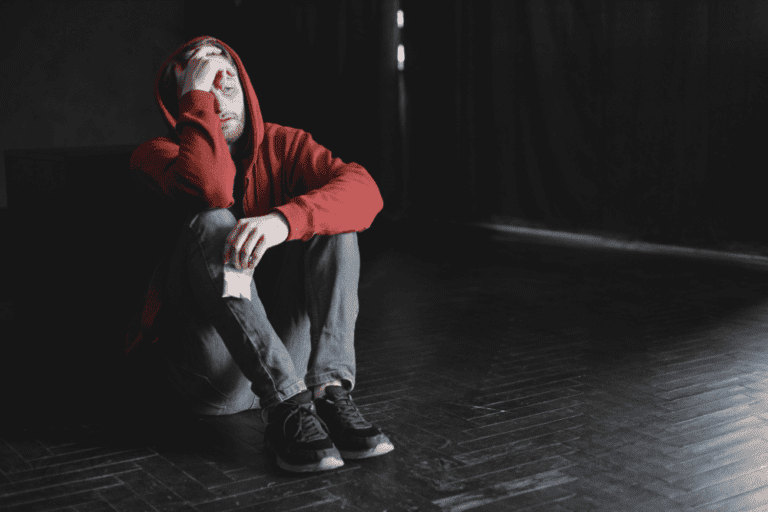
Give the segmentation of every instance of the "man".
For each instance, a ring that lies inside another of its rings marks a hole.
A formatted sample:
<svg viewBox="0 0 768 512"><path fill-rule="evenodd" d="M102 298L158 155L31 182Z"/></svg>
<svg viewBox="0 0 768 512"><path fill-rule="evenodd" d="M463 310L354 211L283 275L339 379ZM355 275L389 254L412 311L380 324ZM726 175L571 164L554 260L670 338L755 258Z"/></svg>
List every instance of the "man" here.
<svg viewBox="0 0 768 512"><path fill-rule="evenodd" d="M223 41L203 36L180 46L163 65L155 83L156 98L170 133L142 144L132 155L131 170L145 188L170 201L184 219L168 247L164 264L158 266L145 302L141 333L129 334L128 351L148 337L161 349L172 387L194 413L229 414L260 407L266 424L264 449L284 469L297 472L327 470L342 466L344 458L362 458L385 454L394 448L388 438L363 418L349 394L355 383L354 330L358 309L357 289L360 263L356 232L367 229L384 204L375 182L360 165L343 163L301 130L263 122L255 92L239 57ZM245 276L247 289L242 294L224 290Z"/></svg>

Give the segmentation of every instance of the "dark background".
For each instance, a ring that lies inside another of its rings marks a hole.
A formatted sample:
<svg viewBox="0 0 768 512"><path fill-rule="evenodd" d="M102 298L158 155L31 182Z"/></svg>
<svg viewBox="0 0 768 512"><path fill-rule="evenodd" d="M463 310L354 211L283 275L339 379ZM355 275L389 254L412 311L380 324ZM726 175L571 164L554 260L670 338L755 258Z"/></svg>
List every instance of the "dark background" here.
<svg viewBox="0 0 768 512"><path fill-rule="evenodd" d="M766 63L768 59L768 5L757 0L641 1L536 0L511 2L503 0L293 1L277 3L225 2L215 10L210 2L186 2L185 38L206 33L231 41L254 76L266 119L305 128L341 156L365 164L380 185L385 198L385 216L489 221L585 232L609 233L626 238L762 253L766 237L759 222L766 214L763 185L766 96ZM397 73L395 47L401 41L406 47L405 71ZM401 32L393 28L396 9L404 9L406 24Z"/></svg>
<svg viewBox="0 0 768 512"><path fill-rule="evenodd" d="M2 103L0 149L76 147L139 143L164 131L152 94L152 79L161 61L183 40L205 33L225 40L242 56L260 98L266 120L306 129L338 156L363 164L379 183L385 198L384 218L483 220L582 231L596 231L655 241L761 252L766 239L761 221L766 212L763 185L768 39L768 4L759 0L637 1L538 0L510 2L502 0L290 0L281 2L192 0L186 1L2 2ZM406 49L405 71L396 70L396 45L401 39ZM0 208L7 208L4 168L0 170ZM398 32L394 14L399 7L405 11L405 28Z"/></svg>
<svg viewBox="0 0 768 512"><path fill-rule="evenodd" d="M768 3L758 0L623 1L549 0L285 0L278 2L235 0L41 2L5 1L0 8L1 150L135 145L166 132L153 98L153 79L164 59L183 41L202 34L220 38L239 52L259 97L265 120L304 129L344 160L363 164L379 184L386 206L365 236L370 240L394 225L418 227L430 220L487 221L768 255L768 239L762 226L768 208L763 188L768 48ZM26 289L30 305L40 296L40 310L26 317L30 323L56 309L66 328L48 320L48 328L67 333L75 320L79 334L119 352L128 294L114 294L115 284L131 281L125 266L86 266L108 254L120 254L122 241L108 223L113 216L130 214L119 201L113 176L127 177L127 164L98 164L80 173L76 157L67 172L80 178L54 208L27 198L23 207L42 212L26 230L31 233L59 233L64 242L32 250L8 235L1 252L3 299L9 298L10 274L37 281ZM5 167L0 167L0 224L6 235L15 200L7 194ZM41 252L44 271L27 273L25 251ZM405 70L397 71L398 43L405 44ZM396 10L405 12L405 28L396 28Z"/></svg>

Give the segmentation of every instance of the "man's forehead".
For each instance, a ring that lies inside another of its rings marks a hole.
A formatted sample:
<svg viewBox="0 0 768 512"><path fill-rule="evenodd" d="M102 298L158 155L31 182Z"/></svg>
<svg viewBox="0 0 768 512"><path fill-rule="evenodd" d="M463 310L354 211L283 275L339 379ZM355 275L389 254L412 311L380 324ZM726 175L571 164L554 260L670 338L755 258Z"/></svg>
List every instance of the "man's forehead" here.
<svg viewBox="0 0 768 512"><path fill-rule="evenodd" d="M183 56L183 60L188 61L193 55L201 50L213 50L209 55L217 54L223 57L229 64L233 71L236 71L234 64L222 49L214 45L208 44L195 47L184 52Z"/></svg>
<svg viewBox="0 0 768 512"><path fill-rule="evenodd" d="M183 54L185 58L191 58L193 54L201 50L212 50L215 52L220 54L223 53L221 49L215 45L209 44L203 44L205 45L196 46L187 50Z"/></svg>

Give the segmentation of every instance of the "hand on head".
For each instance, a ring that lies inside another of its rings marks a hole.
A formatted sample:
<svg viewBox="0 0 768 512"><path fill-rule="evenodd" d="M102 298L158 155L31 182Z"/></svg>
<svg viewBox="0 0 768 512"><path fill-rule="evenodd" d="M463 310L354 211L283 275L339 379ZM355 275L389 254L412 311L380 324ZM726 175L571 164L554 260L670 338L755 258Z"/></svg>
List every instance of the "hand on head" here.
<svg viewBox="0 0 768 512"><path fill-rule="evenodd" d="M174 72L180 88L179 97L192 90L211 91L212 87L219 87L225 72L230 76L235 76L236 71L230 62L223 54L222 49L209 45L188 51L184 56L189 58L185 67L178 63L174 63Z"/></svg>

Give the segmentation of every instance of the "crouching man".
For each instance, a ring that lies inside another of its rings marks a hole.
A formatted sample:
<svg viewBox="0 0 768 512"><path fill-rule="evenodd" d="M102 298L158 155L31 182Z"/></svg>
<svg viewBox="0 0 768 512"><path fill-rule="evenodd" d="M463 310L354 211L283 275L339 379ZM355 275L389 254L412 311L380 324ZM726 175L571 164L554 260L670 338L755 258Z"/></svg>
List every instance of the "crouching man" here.
<svg viewBox="0 0 768 512"><path fill-rule="evenodd" d="M156 99L170 133L142 144L131 157L132 172L146 189L170 200L186 217L154 276L145 304L141 331L129 338L129 350L141 343L156 340L177 398L197 414L224 415L261 407L266 426L264 449L284 470L300 472L326 470L343 466L343 460L383 455L394 448L387 436L365 420L349 395L355 383L354 329L358 311L359 252L356 233L368 228L384 204L377 186L363 167L334 158L305 131L263 122L255 91L239 57L223 41L203 36L180 46L162 66L155 83ZM163 329L155 328L161 316Z"/></svg>

